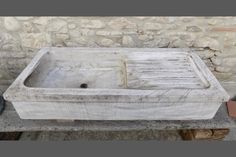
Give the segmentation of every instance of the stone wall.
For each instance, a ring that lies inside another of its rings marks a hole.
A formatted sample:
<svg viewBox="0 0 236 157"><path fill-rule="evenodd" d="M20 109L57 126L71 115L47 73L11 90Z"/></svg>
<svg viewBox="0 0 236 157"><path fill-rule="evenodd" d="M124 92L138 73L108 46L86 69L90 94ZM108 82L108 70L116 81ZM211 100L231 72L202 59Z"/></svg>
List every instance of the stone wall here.
<svg viewBox="0 0 236 157"><path fill-rule="evenodd" d="M54 46L73 47L77 46L90 47L157 47L168 48L178 47L182 48L189 47L203 48L203 51L198 52L200 56L204 59L208 66L221 81L236 81L236 75L236 17L0 17L0 90L5 90L8 86L24 68L38 50L40 48L46 46Z"/></svg>

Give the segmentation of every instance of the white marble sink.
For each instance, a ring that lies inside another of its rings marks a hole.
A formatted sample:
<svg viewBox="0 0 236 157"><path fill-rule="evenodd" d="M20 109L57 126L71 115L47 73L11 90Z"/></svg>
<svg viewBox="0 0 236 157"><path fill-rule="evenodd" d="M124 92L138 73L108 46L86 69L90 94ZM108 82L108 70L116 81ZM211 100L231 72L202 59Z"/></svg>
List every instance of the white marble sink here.
<svg viewBox="0 0 236 157"><path fill-rule="evenodd" d="M24 119L44 119L97 120L179 120L202 119L209 119L213 117L222 103L229 99L228 95L213 75L199 57L189 49L127 48L42 48L20 75L4 94L5 99L12 102L19 116Z"/></svg>

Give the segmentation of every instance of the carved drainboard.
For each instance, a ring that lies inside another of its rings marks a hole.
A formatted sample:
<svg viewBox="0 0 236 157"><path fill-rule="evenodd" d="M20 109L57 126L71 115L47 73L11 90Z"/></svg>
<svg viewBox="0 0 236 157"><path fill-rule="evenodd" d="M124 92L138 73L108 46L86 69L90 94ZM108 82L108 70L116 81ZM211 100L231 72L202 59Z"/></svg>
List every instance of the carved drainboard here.
<svg viewBox="0 0 236 157"><path fill-rule="evenodd" d="M200 58L191 49L172 49L128 48L42 48L29 64L8 89L4 94L4 98L13 104L17 112L22 119L49 119L92 120L175 120L208 119L213 118L221 104L229 99L228 95Z"/></svg>

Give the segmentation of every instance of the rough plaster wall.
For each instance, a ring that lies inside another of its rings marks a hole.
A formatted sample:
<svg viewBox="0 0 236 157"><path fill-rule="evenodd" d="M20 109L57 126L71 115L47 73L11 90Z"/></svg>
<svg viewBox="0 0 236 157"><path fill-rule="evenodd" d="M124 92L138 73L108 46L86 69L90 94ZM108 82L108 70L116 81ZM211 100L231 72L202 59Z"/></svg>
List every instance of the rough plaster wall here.
<svg viewBox="0 0 236 157"><path fill-rule="evenodd" d="M8 86L18 75L41 47L48 46L59 46L72 47L76 46L95 47L182 47L200 47L206 49L202 52L198 53L204 60L220 81L236 81L236 75L236 17L0 17L0 91L5 90Z"/></svg>

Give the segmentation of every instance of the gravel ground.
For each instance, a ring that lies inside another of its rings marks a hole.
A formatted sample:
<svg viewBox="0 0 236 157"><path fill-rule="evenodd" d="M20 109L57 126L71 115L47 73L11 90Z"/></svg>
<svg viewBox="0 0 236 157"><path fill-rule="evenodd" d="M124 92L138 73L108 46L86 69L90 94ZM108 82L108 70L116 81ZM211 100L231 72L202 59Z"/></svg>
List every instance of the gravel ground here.
<svg viewBox="0 0 236 157"><path fill-rule="evenodd" d="M113 131L109 132L89 131L69 132L25 132L21 135L20 140L25 141L33 140L40 141L57 141L76 140L151 140L166 141L164 140L171 141L180 141L182 140L180 136L177 131L173 130L174 131L168 131L148 130L143 130L141 131ZM231 129L229 134L228 134L224 140L225 141L229 141L236 140L236 127L235 129Z"/></svg>
<svg viewBox="0 0 236 157"><path fill-rule="evenodd" d="M181 140L181 138L178 133L177 131L164 131L144 130L142 131L114 131L108 132L90 131L70 132L26 132L22 134L20 140L31 140L46 141L50 140L54 141L71 140L162 140L170 140L172 141Z"/></svg>

